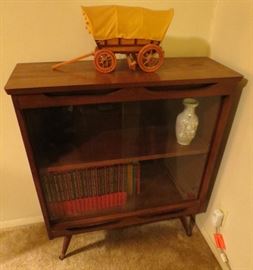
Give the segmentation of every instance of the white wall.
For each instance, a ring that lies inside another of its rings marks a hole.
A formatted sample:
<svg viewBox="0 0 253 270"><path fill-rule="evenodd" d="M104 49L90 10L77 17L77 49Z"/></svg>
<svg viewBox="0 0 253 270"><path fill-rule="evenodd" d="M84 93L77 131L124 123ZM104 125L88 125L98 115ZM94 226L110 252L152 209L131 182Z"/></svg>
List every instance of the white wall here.
<svg viewBox="0 0 253 270"><path fill-rule="evenodd" d="M211 57L231 67L243 74L248 81L247 87L244 89L222 162L207 213L198 217L198 226L213 249L212 238L213 231L210 218L214 209L219 208L225 211L226 215L222 230L227 246L227 252L233 270L253 270L252 258L253 254L252 244L253 220L253 209L252 205L253 193L253 173L252 169L253 145L253 73L253 2L241 0L239 1L218 1L213 24L210 43L212 48L211 53Z"/></svg>
<svg viewBox="0 0 253 270"><path fill-rule="evenodd" d="M2 86L1 82L3 82L3 65L0 64L0 82L1 86L0 95L0 223L3 219L3 210L4 204L3 197L3 193L1 190L3 189L1 185L1 179L3 179L3 169L4 171L3 164L3 118L3 101L2 95L3 97L2 90ZM3 20L1 12L2 9L3 11L3 4L4 3L0 2L0 63L3 63L3 43L2 45L3 37L2 39L3 33L2 34L3 29Z"/></svg>
<svg viewBox="0 0 253 270"><path fill-rule="evenodd" d="M212 248L210 217L213 209L222 208L227 214L223 230L227 246L227 252L234 270L252 270L253 266L250 256L253 252L250 246L250 234L252 230L253 217L249 202L253 196L252 183L252 94L253 64L252 53L253 49L252 40L253 34L252 30L253 26L252 1L238 0L219 1L213 0L141 1L120 0L116 4L136 5L159 9L175 7L175 17L163 45L167 56L186 56L209 55L221 62L241 72L250 81L244 90L229 139L210 204L207 213L198 217L198 225ZM115 1L93 1L59 0L38 1L6 0L0 2L0 133L0 227L29 223L34 221L41 220L41 213L16 119L10 97L2 90L16 63L23 62L55 61L68 59L93 50L94 42L85 30L80 9L80 4L111 4Z"/></svg>
<svg viewBox="0 0 253 270"><path fill-rule="evenodd" d="M0 96L2 101L1 108L0 147L1 151L0 160L1 177L0 182L0 227L22 224L41 220L41 213L27 160L13 107L10 97L2 90L16 63L23 62L56 61L68 59L93 50L95 45L93 40L85 30L80 8L81 5L102 4L112 4L112 3L141 6L157 9L175 7L175 16L163 45L167 55L179 56L184 55L209 55L209 35L211 22L216 1L197 1L193 0L181 1L101 1L51 0L45 1L36 1L8 0L0 2L0 31L1 35L0 42L0 55L1 59L0 72Z"/></svg>

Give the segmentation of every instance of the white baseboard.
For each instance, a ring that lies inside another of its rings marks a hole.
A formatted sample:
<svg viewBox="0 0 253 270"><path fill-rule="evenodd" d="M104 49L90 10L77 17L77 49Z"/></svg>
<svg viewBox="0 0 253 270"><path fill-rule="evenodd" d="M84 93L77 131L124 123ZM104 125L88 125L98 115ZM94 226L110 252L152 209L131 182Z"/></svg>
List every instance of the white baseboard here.
<svg viewBox="0 0 253 270"><path fill-rule="evenodd" d="M43 217L41 216L36 216L32 217L24 218L10 220L4 221L0 221L0 229L6 229L15 227L20 226L43 222Z"/></svg>

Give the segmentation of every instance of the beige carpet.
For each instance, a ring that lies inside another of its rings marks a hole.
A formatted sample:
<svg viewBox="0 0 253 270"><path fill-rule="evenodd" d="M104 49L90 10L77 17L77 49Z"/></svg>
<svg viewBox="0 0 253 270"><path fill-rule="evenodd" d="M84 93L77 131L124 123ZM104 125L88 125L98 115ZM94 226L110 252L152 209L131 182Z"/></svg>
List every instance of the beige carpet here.
<svg viewBox="0 0 253 270"><path fill-rule="evenodd" d="M102 231L73 236L68 252L72 255L61 261L58 258L62 243L62 238L60 238L49 241L45 231L44 225L40 224L27 226L0 232L0 270L12 270L19 269L30 270L41 269L45 270L49 269L56 270L60 269L73 270L94 270L127 270L131 269L138 270L182 270L215 270L221 269L200 233L195 226L194 232L192 237L187 237L184 232L179 221L174 220L147 225L108 232Z"/></svg>

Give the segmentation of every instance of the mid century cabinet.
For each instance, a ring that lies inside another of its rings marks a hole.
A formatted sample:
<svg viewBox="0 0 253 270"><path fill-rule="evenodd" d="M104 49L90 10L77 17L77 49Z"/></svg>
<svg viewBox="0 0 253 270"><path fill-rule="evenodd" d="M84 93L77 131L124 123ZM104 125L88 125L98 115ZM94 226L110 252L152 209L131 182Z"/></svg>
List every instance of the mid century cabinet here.
<svg viewBox="0 0 253 270"><path fill-rule="evenodd" d="M191 235L195 215L206 210L240 95L241 91L238 85L242 78L240 74L206 57L198 58L167 58L160 70L155 73L131 72L122 61L113 74L98 74L90 61L80 62L64 67L57 71L51 69L52 63L39 63L17 64L5 88L12 98L35 184L49 238L64 237L61 259L65 256L72 235L102 229L111 229L175 218L180 218L187 234ZM182 100L188 97L197 99L199 103L196 113L199 119L199 124L196 135L190 145L184 146L177 143L175 133L176 116L183 110Z"/></svg>

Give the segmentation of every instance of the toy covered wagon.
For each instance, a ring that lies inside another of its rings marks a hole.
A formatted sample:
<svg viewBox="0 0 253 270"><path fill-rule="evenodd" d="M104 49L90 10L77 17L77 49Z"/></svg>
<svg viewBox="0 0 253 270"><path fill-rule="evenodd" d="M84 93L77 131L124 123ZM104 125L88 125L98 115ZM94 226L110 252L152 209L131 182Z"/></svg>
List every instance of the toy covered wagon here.
<svg viewBox="0 0 253 270"><path fill-rule="evenodd" d="M164 53L159 44L163 39L170 24L173 17L173 9L161 11L148 9L139 7L132 7L111 5L109 6L102 6L82 7L87 29L95 40L97 46L94 52L76 58L53 66L54 69L66 64L72 63L92 55L94 56L95 69L103 74L111 72L116 69L117 61L115 54L125 54L130 69L135 70L137 65L145 72L154 72L162 65L164 58Z"/></svg>

